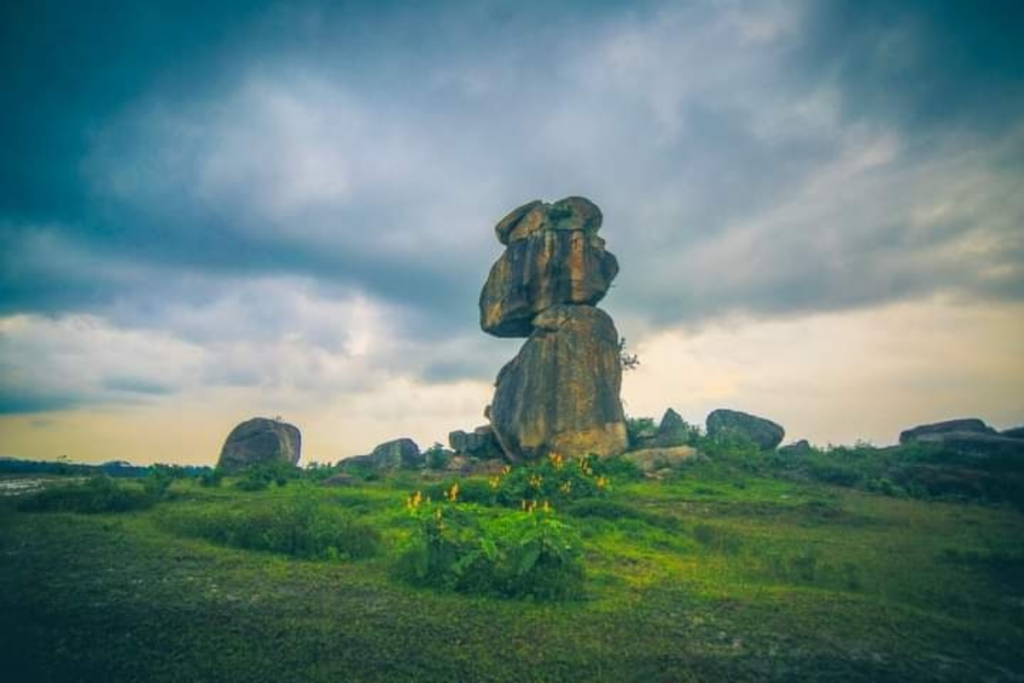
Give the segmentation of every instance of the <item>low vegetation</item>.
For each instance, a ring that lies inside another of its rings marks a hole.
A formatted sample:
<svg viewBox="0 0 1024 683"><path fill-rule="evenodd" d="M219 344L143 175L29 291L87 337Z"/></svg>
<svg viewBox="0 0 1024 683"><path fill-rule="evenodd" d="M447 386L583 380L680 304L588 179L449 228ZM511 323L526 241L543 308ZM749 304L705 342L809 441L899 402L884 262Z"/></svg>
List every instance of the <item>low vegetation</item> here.
<svg viewBox="0 0 1024 683"><path fill-rule="evenodd" d="M816 450L787 461L740 443L711 442L698 434L707 455L658 480L643 479L628 463L552 459L492 476L450 477L403 472L330 488L317 484L333 471L320 466L277 476L199 474L55 484L38 494L0 500L0 661L4 680L225 680L229 681L428 680L1017 680L1024 674L1024 515L1005 501L916 492L889 475L898 464L891 452L860 446L852 453ZM849 479L821 473L837 462L859 474ZM869 483L888 477L894 488Z"/></svg>

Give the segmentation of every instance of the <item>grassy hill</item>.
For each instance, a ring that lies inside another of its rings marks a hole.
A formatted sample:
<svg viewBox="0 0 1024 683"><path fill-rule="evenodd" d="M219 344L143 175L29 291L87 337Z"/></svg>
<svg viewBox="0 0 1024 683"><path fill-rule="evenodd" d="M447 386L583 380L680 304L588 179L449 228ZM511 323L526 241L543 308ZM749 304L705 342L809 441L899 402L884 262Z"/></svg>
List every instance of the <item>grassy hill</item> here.
<svg viewBox="0 0 1024 683"><path fill-rule="evenodd" d="M28 504L9 497L0 501L0 674L4 681L237 681L486 680L505 681L1020 680L1024 675L1024 516L1012 507L894 497L703 461L659 482L611 474L599 491L530 512L487 496L488 479L461 479L457 503L437 502L453 481L431 482L410 473L335 489L300 480L254 492L179 479L153 504L139 482L115 485L137 504L107 506L119 512L71 512L81 505ZM462 574L412 576L410 558L434 517L444 520L447 548L485 548L491 537L525 543L512 571L532 559L531 571L545 571L548 555L529 552L538 530L552 522L583 571L580 591L558 597L507 597L508 583L461 580L487 565L483 550ZM432 503L409 504L414 492L433 493Z"/></svg>

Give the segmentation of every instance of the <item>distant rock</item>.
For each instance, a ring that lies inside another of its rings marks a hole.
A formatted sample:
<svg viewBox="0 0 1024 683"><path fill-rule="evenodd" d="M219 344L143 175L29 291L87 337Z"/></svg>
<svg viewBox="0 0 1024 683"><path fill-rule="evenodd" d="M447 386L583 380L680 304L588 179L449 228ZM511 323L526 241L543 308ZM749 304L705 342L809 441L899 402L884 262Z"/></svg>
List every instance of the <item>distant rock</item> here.
<svg viewBox="0 0 1024 683"><path fill-rule="evenodd" d="M495 436L493 428L489 425L477 427L472 433L461 430L454 431L449 434L449 445L455 453L479 459L502 459L504 454Z"/></svg>
<svg viewBox="0 0 1024 683"><path fill-rule="evenodd" d="M252 466L278 462L296 465L300 459L301 449L301 435L299 429L293 425L266 418L253 418L238 425L230 433L222 449L217 466L227 471L239 471Z"/></svg>
<svg viewBox="0 0 1024 683"><path fill-rule="evenodd" d="M778 448L778 454L790 457L796 457L808 455L813 452L813 448L809 442L805 439L802 439L795 442Z"/></svg>
<svg viewBox="0 0 1024 683"><path fill-rule="evenodd" d="M604 249L604 241L596 235L601 222L600 210L585 198L571 197L552 204L533 202L517 209L499 223L496 229L506 249L492 268L480 296L480 321L483 330L498 337L528 337L533 329L532 320L536 314L554 305L565 304L594 305L604 297L618 272L617 259Z"/></svg>
<svg viewBox="0 0 1024 683"><path fill-rule="evenodd" d="M1010 428L999 433L1005 437L1019 439L1024 439L1024 426L1018 426L1020 427Z"/></svg>
<svg viewBox="0 0 1024 683"><path fill-rule="evenodd" d="M712 438L732 434L747 438L763 450L774 450L783 440L785 432L782 426L770 420L742 412L724 409L718 409L709 414L706 419L707 435Z"/></svg>
<svg viewBox="0 0 1024 683"><path fill-rule="evenodd" d="M899 444L906 444L919 439L922 437L954 432L984 434L996 434L995 430L990 427L983 421L977 418L963 418L918 426L901 432L899 439Z"/></svg>
<svg viewBox="0 0 1024 683"><path fill-rule="evenodd" d="M691 446L674 446L676 447L652 448L645 448L628 452L622 455L622 459L634 463L643 473L651 473L668 468L676 468L686 462L699 456L698 451Z"/></svg>
<svg viewBox="0 0 1024 683"><path fill-rule="evenodd" d="M401 438L386 442L375 447L369 457L370 461L376 469L382 470L405 469L416 469L422 466L424 462L424 457L418 446L411 438Z"/></svg>
<svg viewBox="0 0 1024 683"><path fill-rule="evenodd" d="M690 437L690 431L688 425L678 413L669 407L665 412L658 426L656 435L654 438L655 445L659 447L664 447L681 446L686 444Z"/></svg>
<svg viewBox="0 0 1024 683"><path fill-rule="evenodd" d="M489 415L497 439L507 457L513 461L539 459L553 453L574 457L592 454L603 457L621 454L627 447L626 427L619 395L621 379L617 332L610 317L599 309L588 306L554 306L539 314L534 320L535 330L516 356L499 373Z"/></svg>
<svg viewBox="0 0 1024 683"><path fill-rule="evenodd" d="M343 459L338 463L338 467L344 472L349 472L355 470L375 469L375 464L371 455L361 455L359 456L351 456Z"/></svg>

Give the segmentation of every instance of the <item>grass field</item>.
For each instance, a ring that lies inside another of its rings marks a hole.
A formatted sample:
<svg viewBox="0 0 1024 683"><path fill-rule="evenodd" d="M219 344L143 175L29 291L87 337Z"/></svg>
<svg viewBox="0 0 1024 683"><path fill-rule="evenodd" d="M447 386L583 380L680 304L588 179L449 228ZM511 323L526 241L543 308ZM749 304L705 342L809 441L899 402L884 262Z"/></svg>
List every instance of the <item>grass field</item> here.
<svg viewBox="0 0 1024 683"><path fill-rule="evenodd" d="M413 474L334 490L300 482L252 493L179 479L157 505L107 514L18 511L12 498L0 499L0 681L324 681L402 680L501 681L1024 680L1024 516L1013 508L893 498L850 489L695 467L666 482L614 480L602 498L558 508L551 516L571 526L582 540L586 574L582 599L543 601L451 592L410 585L394 569L417 523L406 508L408 495L424 484ZM317 533L332 543L327 554L287 536L255 533L244 525L316 503L304 519L327 520ZM497 507L485 512L496 517L530 514ZM348 535L336 543L329 536L340 528Z"/></svg>

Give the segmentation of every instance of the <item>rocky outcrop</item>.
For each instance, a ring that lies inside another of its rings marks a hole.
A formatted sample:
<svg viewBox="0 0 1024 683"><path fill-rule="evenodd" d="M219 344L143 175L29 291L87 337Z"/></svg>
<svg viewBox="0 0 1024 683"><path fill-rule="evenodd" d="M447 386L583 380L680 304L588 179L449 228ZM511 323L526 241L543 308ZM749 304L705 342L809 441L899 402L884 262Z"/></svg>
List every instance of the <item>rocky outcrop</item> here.
<svg viewBox="0 0 1024 683"><path fill-rule="evenodd" d="M926 436L933 440L936 435L955 433L996 434L995 430L990 427L983 421L977 418L962 418L937 423L922 425L901 432L899 439L900 444L906 444Z"/></svg>
<svg viewBox="0 0 1024 683"><path fill-rule="evenodd" d="M401 438L381 444L374 448L371 454L367 455L354 456L346 458L339 463L340 470L347 472L365 470L389 471L399 469L418 469L424 465L425 457L415 442L408 438Z"/></svg>
<svg viewBox="0 0 1024 683"><path fill-rule="evenodd" d="M790 457L798 457L808 455L813 452L813 448L809 442L805 439L802 439L795 442L778 448L778 454Z"/></svg>
<svg viewBox="0 0 1024 683"><path fill-rule="evenodd" d="M227 471L238 471L257 465L277 463L297 465L301 454L301 435L299 429L293 425L267 418L253 418L238 425L231 431L221 451L217 466Z"/></svg>
<svg viewBox="0 0 1024 683"><path fill-rule="evenodd" d="M712 438L723 437L730 435L748 439L763 450L774 450L783 440L785 432L782 426L770 420L739 411L723 409L718 409L708 415L706 421L707 435Z"/></svg>
<svg viewBox="0 0 1024 683"><path fill-rule="evenodd" d="M604 250L604 241L596 235L601 223L601 214L597 207L584 198L568 198L552 204L533 202L514 211L497 226L498 237L508 247L492 268L480 296L480 321L483 330L498 337L527 337L532 333L534 316L552 306L561 304L594 305L604 297L618 272L616 257Z"/></svg>
<svg viewBox="0 0 1024 683"><path fill-rule="evenodd" d="M375 447L370 456L370 461L376 469L384 470L403 469L415 469L421 467L424 462L424 457L418 446L411 438L401 438L386 442Z"/></svg>
<svg viewBox="0 0 1024 683"><path fill-rule="evenodd" d="M459 430L449 433L449 445L456 454L483 460L501 458L504 454L495 436L493 428L489 425L477 427L472 433Z"/></svg>
<svg viewBox="0 0 1024 683"><path fill-rule="evenodd" d="M603 219L598 207L583 197L570 197L551 204L535 201L516 208L498 223L495 229L498 239L507 248L491 270L480 296L480 318L482 330L498 337L529 337L515 358L502 369L497 379L494 398L486 413L493 429L493 436L507 460L514 462L539 458L555 453L570 457L589 455L610 456L623 452L627 444L626 427L620 398L621 372L617 332L609 316L593 306L604 297L618 272L618 263L597 235ZM468 452L472 438L463 432L454 432L450 437L453 449Z"/></svg>
<svg viewBox="0 0 1024 683"><path fill-rule="evenodd" d="M618 351L618 335L611 318L599 309L587 306L555 306L541 313L534 320L535 330L516 357L502 369L497 379L495 395L489 412L496 438L511 460L532 460L556 453L571 456L593 454L603 457L624 452L627 442L626 428L620 399L621 373Z"/></svg>

